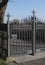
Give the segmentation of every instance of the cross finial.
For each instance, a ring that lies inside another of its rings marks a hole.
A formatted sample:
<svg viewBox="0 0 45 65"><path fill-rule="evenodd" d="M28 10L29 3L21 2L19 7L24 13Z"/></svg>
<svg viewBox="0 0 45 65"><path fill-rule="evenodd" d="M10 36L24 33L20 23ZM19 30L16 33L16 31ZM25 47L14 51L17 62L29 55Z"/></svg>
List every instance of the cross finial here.
<svg viewBox="0 0 45 65"><path fill-rule="evenodd" d="M6 15L9 22L9 17L11 17L11 15L9 13Z"/></svg>
<svg viewBox="0 0 45 65"><path fill-rule="evenodd" d="M36 12L35 11L34 9L32 12L33 13L33 17L34 17Z"/></svg>
<svg viewBox="0 0 45 65"><path fill-rule="evenodd" d="M9 13L5 16L10 17L11 15Z"/></svg>

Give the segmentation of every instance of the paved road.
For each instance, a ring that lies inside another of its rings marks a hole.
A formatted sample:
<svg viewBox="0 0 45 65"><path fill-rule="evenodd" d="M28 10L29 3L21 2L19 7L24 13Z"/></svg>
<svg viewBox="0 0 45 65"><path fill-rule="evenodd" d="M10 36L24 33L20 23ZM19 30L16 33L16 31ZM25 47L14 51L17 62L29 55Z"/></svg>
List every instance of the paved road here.
<svg viewBox="0 0 45 65"><path fill-rule="evenodd" d="M40 59L36 60L26 62L20 63L11 62L10 65L45 65L45 58Z"/></svg>
<svg viewBox="0 0 45 65"><path fill-rule="evenodd" d="M45 58L43 58L41 59L35 60L22 63L18 64L21 65L45 65Z"/></svg>

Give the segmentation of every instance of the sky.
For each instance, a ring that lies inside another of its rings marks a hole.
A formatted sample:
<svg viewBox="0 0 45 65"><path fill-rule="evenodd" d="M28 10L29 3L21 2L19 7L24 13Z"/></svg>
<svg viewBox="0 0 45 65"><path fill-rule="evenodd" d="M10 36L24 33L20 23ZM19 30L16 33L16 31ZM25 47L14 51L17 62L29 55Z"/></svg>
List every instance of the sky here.
<svg viewBox="0 0 45 65"><path fill-rule="evenodd" d="M32 12L34 9L36 13L35 14L36 16L42 19L45 19L45 0L12 0L12 3L11 1L11 0L10 0L7 5L7 7L5 13L4 22L8 21L7 20L7 16L6 18L7 13L9 13L11 15L10 20L11 21L15 19L20 19L20 20L24 18L32 15Z"/></svg>

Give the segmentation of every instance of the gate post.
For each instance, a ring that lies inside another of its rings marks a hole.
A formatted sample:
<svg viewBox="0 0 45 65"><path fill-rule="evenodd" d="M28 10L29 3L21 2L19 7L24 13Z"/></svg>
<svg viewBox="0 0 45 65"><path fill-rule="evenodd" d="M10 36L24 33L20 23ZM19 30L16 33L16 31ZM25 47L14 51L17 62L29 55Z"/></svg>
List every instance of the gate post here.
<svg viewBox="0 0 45 65"><path fill-rule="evenodd" d="M35 11L33 10L32 14L33 12L32 23L32 55L36 54L35 53Z"/></svg>
<svg viewBox="0 0 45 65"><path fill-rule="evenodd" d="M9 17L10 17L9 13L5 16L7 16L7 38L8 36L7 40L8 50L8 58L10 55L10 24Z"/></svg>

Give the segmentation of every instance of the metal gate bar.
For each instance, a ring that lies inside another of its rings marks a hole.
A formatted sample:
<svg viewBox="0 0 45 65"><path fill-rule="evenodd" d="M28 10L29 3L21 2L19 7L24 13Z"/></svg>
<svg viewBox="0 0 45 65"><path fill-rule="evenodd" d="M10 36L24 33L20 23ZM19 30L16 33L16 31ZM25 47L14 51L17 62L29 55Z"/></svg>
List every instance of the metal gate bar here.
<svg viewBox="0 0 45 65"><path fill-rule="evenodd" d="M37 34L36 45L36 49L38 49L45 48L45 29L39 29L38 28L37 32L36 36Z"/></svg>
<svg viewBox="0 0 45 65"><path fill-rule="evenodd" d="M30 51L32 46L31 45L30 38L29 40L30 36L29 37L30 33L30 29L27 28L29 27L23 27L25 28L21 27L23 26L19 27L18 26L14 28L16 33L13 37L13 33L11 39L11 55L22 54L28 54ZM16 39L15 37L16 35ZM15 40L15 41L14 42L14 40Z"/></svg>

